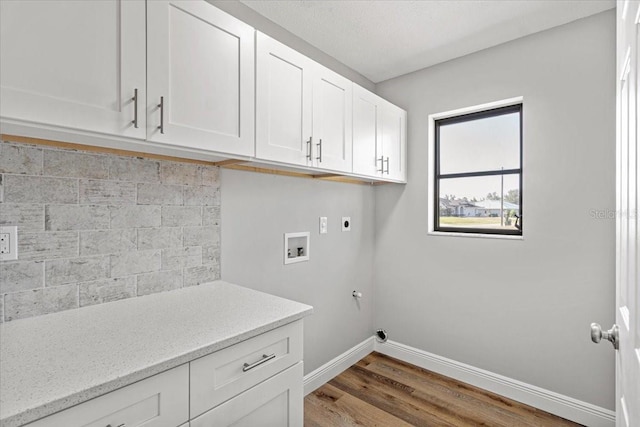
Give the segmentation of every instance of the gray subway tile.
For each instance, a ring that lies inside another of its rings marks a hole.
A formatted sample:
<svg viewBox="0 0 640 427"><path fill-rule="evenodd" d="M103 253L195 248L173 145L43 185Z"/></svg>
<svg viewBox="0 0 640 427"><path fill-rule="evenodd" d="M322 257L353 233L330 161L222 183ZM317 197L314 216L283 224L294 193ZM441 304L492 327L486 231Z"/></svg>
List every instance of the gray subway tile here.
<svg viewBox="0 0 640 427"><path fill-rule="evenodd" d="M78 183L77 179L13 175L4 175L4 201L11 203L66 203L73 204L78 202Z"/></svg>
<svg viewBox="0 0 640 427"><path fill-rule="evenodd" d="M42 175L42 170L43 156L42 149L25 145L14 145L3 141L0 145L0 172L7 173L34 175Z"/></svg>
<svg viewBox="0 0 640 427"><path fill-rule="evenodd" d="M171 269L189 267L202 265L202 248L198 246L192 247L184 247L165 249L162 250L162 269Z"/></svg>
<svg viewBox="0 0 640 427"><path fill-rule="evenodd" d="M202 165L201 168L201 179L202 179L201 183L202 185L219 187L220 183L219 171L220 167L215 166Z"/></svg>
<svg viewBox="0 0 640 427"><path fill-rule="evenodd" d="M204 186L186 186L184 189L184 204L190 206L220 206L220 190L219 188Z"/></svg>
<svg viewBox="0 0 640 427"><path fill-rule="evenodd" d="M121 206L110 206L111 220L111 228L135 228L146 227L144 228L159 227L161 224L161 206L145 205L123 205Z"/></svg>
<svg viewBox="0 0 640 427"><path fill-rule="evenodd" d="M10 293L5 295L5 320L7 321L47 314L79 307L78 306L78 286L74 284L31 290L22 292Z"/></svg>
<svg viewBox="0 0 640 427"><path fill-rule="evenodd" d="M118 181L92 180L80 180L79 193L79 199L81 204L107 204L111 205L136 204L136 188L135 183Z"/></svg>
<svg viewBox="0 0 640 427"><path fill-rule="evenodd" d="M63 205L47 205L45 212L45 229L49 231L106 229L110 227L110 213L107 206Z"/></svg>
<svg viewBox="0 0 640 427"><path fill-rule="evenodd" d="M138 295L145 295L182 288L183 276L181 270L173 270L171 271L164 271L139 275L137 277L137 291Z"/></svg>
<svg viewBox="0 0 640 427"><path fill-rule="evenodd" d="M211 245L202 247L202 264L205 265L213 264L214 265L220 265L221 251L219 245Z"/></svg>
<svg viewBox="0 0 640 427"><path fill-rule="evenodd" d="M220 225L221 213L220 206L203 206L202 221L202 226L209 226Z"/></svg>
<svg viewBox="0 0 640 427"><path fill-rule="evenodd" d="M119 300L134 297L136 296L136 276L122 278L106 279L79 284L79 303L80 307L92 305Z"/></svg>
<svg viewBox="0 0 640 427"><path fill-rule="evenodd" d="M47 260L45 264L45 284L47 287L70 283L84 282L107 278L109 277L110 264L110 260L108 256L100 257L86 257L70 259Z"/></svg>
<svg viewBox="0 0 640 427"><path fill-rule="evenodd" d="M73 151L53 150L44 150L44 175L53 176L102 179L108 179L109 175L109 161L107 156L81 153Z"/></svg>
<svg viewBox="0 0 640 427"><path fill-rule="evenodd" d="M45 205L41 204L18 204L4 203L0 205L0 226L11 225L17 226L24 232L29 232L44 231L45 227Z"/></svg>
<svg viewBox="0 0 640 427"><path fill-rule="evenodd" d="M138 250L160 249L182 246L182 228L178 227L164 227L160 228L140 228L137 230L138 236Z"/></svg>
<svg viewBox="0 0 640 427"><path fill-rule="evenodd" d="M113 157L110 162L110 172L109 176L111 180L138 182L160 182L160 162L141 158Z"/></svg>
<svg viewBox="0 0 640 427"><path fill-rule="evenodd" d="M85 231L80 232L79 247L79 251L80 255L88 255L109 254L136 250L137 246L136 239L136 233L135 229L120 229L116 230L107 230Z"/></svg>
<svg viewBox="0 0 640 427"><path fill-rule="evenodd" d="M207 227L184 227L183 232L183 246L194 246L217 245L220 241L220 226L209 226Z"/></svg>
<svg viewBox="0 0 640 427"><path fill-rule="evenodd" d="M178 185L170 185L150 183L142 183L137 185L137 203L143 205L183 205L183 187Z"/></svg>
<svg viewBox="0 0 640 427"><path fill-rule="evenodd" d="M166 162L161 162L161 182L165 184L190 185L201 185L201 170L199 165L188 163Z"/></svg>
<svg viewBox="0 0 640 427"><path fill-rule="evenodd" d="M78 255L78 232L54 232L32 233L22 233L18 230L18 260L38 260L74 257Z"/></svg>
<svg viewBox="0 0 640 427"><path fill-rule="evenodd" d="M208 265L206 266L201 266L188 268L184 269L184 282L183 286L185 287L198 285L220 279L220 270L219 266Z"/></svg>
<svg viewBox="0 0 640 427"><path fill-rule="evenodd" d="M111 276L114 277L129 276L129 275L149 272L158 271L161 269L161 252L158 250L153 250L151 251L136 251L110 255L111 263Z"/></svg>
<svg viewBox="0 0 640 427"><path fill-rule="evenodd" d="M162 226L168 227L191 226L198 226L202 224L202 208L198 206L162 206Z"/></svg>
<svg viewBox="0 0 640 427"><path fill-rule="evenodd" d="M17 261L13 262L0 262L0 294L22 291L44 287L44 261Z"/></svg>

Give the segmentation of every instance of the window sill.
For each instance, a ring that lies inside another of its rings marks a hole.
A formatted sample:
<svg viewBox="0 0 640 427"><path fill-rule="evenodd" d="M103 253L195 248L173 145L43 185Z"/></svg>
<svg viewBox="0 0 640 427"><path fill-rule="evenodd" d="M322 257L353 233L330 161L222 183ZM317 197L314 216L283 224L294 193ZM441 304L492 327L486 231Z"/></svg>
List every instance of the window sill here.
<svg viewBox="0 0 640 427"><path fill-rule="evenodd" d="M514 240L519 241L524 240L523 236L519 235L490 234L474 233L451 232L433 231L429 231L427 235L442 236L447 236L469 238L476 238L493 239Z"/></svg>

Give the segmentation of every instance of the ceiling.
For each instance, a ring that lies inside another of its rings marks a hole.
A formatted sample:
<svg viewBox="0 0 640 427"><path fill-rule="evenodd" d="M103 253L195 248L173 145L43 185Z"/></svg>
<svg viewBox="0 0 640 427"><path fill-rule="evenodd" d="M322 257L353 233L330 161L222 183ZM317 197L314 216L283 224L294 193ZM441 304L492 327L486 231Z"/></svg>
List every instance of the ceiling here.
<svg viewBox="0 0 640 427"><path fill-rule="evenodd" d="M615 7L615 0L426 0L419 1L397 0L240 0L245 4L267 18L358 72L375 83L414 71L537 32L570 22Z"/></svg>

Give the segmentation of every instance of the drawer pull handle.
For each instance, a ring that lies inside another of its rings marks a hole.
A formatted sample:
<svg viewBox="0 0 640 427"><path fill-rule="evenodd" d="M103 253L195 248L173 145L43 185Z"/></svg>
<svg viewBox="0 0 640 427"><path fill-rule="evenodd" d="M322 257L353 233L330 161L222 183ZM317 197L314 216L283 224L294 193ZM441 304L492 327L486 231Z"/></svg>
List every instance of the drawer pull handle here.
<svg viewBox="0 0 640 427"><path fill-rule="evenodd" d="M251 364L245 363L244 364L243 368L243 372L246 372L276 357L275 353L274 353L270 355L263 354L262 358L259 360Z"/></svg>
<svg viewBox="0 0 640 427"><path fill-rule="evenodd" d="M116 427L126 427L126 424L124 423L120 424ZM113 425L109 424L105 427L113 427L111 426Z"/></svg>

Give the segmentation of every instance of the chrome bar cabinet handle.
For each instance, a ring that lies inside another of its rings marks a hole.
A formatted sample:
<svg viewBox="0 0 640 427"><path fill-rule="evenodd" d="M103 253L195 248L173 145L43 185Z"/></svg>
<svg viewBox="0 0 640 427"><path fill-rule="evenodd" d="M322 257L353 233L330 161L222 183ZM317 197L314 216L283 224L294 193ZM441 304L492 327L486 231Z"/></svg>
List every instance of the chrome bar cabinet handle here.
<svg viewBox="0 0 640 427"><path fill-rule="evenodd" d="M274 359L276 356L274 352L273 354L269 355L263 354L262 358L259 360L251 364L245 363L244 362L243 368L243 372L246 372L260 365L265 363L270 360Z"/></svg>
<svg viewBox="0 0 640 427"><path fill-rule="evenodd" d="M319 152L319 156L315 158L321 163L322 163L322 139L319 139L319 143L317 144Z"/></svg>
<svg viewBox="0 0 640 427"><path fill-rule="evenodd" d="M132 122L134 126L134 128L138 128L138 90L136 87L134 90L134 95L132 99L132 100L134 104L134 118Z"/></svg>
<svg viewBox="0 0 640 427"><path fill-rule="evenodd" d="M157 107L160 109L160 124L157 129L159 129L161 134L164 134L164 98L162 95L160 98L160 105L159 103Z"/></svg>
<svg viewBox="0 0 640 427"><path fill-rule="evenodd" d="M387 165L386 172L387 175L389 175L389 157L387 157L385 161Z"/></svg>
<svg viewBox="0 0 640 427"><path fill-rule="evenodd" d="M378 159L380 160L376 159L376 165L379 160L381 164L381 169L376 171L383 173L384 173L384 157L382 156Z"/></svg>
<svg viewBox="0 0 640 427"><path fill-rule="evenodd" d="M307 142L307 156L306 156L309 161L312 161L312 137L311 135L309 139Z"/></svg>

